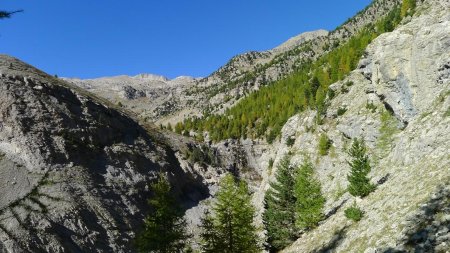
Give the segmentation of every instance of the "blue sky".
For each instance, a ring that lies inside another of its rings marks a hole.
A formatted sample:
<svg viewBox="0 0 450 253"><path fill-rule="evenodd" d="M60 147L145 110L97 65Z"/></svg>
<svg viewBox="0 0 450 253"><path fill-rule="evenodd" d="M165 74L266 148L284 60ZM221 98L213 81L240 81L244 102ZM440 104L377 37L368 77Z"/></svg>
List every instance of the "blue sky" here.
<svg viewBox="0 0 450 253"><path fill-rule="evenodd" d="M0 52L11 55L29 63L51 74L68 77L90 78L126 74L150 73L163 75L172 78L182 75L206 76L228 61L232 56L248 51L269 49L302 32L320 29L332 30L371 2L370 0L348 0L344 1L326 0L145 0L38 0L3 0L0 9L4 10L25 9L24 13L17 14L12 19L0 21Z"/></svg>

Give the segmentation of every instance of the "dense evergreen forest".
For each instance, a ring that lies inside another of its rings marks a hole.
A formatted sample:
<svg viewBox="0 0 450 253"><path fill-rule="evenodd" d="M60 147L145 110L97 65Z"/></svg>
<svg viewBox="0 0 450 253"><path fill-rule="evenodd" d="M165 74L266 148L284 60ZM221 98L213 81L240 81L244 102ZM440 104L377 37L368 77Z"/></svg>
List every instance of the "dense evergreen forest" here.
<svg viewBox="0 0 450 253"><path fill-rule="evenodd" d="M318 112L317 121L319 125L327 107L327 101L336 95L328 87L333 83L344 79L351 71L355 69L368 44L381 34L392 31L400 22L404 16L412 14L416 2L412 0L404 0L401 6L394 9L377 23L368 25L341 45L337 44L327 45L332 49L327 53L313 62L305 62L297 71L286 78L263 87L258 91L251 94L243 99L234 106L221 115L205 115L201 118L190 118L175 126L175 132L188 134L191 130L197 133L197 137L201 140L203 131L209 132L211 140L216 141L232 138L258 138L265 137L270 144L280 133L281 129L288 119L297 113L310 108ZM349 87L353 83L347 83Z"/></svg>

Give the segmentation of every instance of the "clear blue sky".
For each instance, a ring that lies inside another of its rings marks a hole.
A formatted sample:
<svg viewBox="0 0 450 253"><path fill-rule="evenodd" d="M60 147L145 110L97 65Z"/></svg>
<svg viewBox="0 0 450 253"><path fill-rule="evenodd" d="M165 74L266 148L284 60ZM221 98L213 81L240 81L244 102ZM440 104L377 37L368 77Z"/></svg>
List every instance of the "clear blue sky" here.
<svg viewBox="0 0 450 253"><path fill-rule="evenodd" d="M302 32L319 29L332 30L371 2L370 0L348 0L344 1L326 0L141 0L3 0L0 9L4 10L25 9L24 13L17 14L12 19L0 21L0 52L14 56L31 64L51 74L68 77L89 78L124 74L153 73L173 78L180 75L206 76L228 61L234 55L248 51L269 49Z"/></svg>

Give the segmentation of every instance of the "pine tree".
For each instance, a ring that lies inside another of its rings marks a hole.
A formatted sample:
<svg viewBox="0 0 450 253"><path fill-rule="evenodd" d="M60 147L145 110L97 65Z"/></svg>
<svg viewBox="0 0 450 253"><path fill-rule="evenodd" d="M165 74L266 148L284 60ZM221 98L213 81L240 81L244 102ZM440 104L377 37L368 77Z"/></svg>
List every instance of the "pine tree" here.
<svg viewBox="0 0 450 253"><path fill-rule="evenodd" d="M296 232L295 221L295 208L296 198L294 193L295 179L295 169L290 166L290 156L285 156L281 161L277 169L275 177L276 181L270 183L270 187L265 196L265 210L263 214L263 221L267 234L268 249L272 252L278 251L289 245L297 239L298 235Z"/></svg>
<svg viewBox="0 0 450 253"><path fill-rule="evenodd" d="M200 244L202 252L207 253L213 253L217 252L218 249L222 242L219 237L218 232L215 226L213 217L209 211L210 210L206 210L203 215L201 219L201 226L200 224L201 231L200 235L201 239L202 239Z"/></svg>
<svg viewBox="0 0 450 253"><path fill-rule="evenodd" d="M323 217L322 210L325 203L325 199L321 192L321 186L319 181L314 178L314 168L310 161L306 161L299 169L298 174L296 179L295 190L295 195L297 199L296 206L296 224L298 228L303 229L309 229L314 228L317 224Z"/></svg>
<svg viewBox="0 0 450 253"><path fill-rule="evenodd" d="M150 185L154 196L148 201L153 210L145 219L144 229L137 239L137 247L140 252L151 252L164 253L181 252L186 245L186 241L189 237L185 231L186 223L183 217L183 213L171 191L170 185L166 176L160 173L158 181Z"/></svg>
<svg viewBox="0 0 450 253"><path fill-rule="evenodd" d="M368 178L368 174L370 173L371 169L369 158L367 154L365 143L363 139L360 140L356 138L353 142L351 148L348 153L353 159L347 163L351 166L351 171L347 178L349 182L348 190L351 195L355 196L364 197L366 196L375 189L375 186L370 182L370 178Z"/></svg>
<svg viewBox="0 0 450 253"><path fill-rule="evenodd" d="M253 222L255 215L255 209L252 205L250 196L247 185L243 182L236 183L232 175L228 174L221 180L218 191L216 195L216 200L212 206L213 213L212 217L204 216L202 225L203 230L201 235L204 247L205 252L247 253L260 252L261 250L257 229Z"/></svg>

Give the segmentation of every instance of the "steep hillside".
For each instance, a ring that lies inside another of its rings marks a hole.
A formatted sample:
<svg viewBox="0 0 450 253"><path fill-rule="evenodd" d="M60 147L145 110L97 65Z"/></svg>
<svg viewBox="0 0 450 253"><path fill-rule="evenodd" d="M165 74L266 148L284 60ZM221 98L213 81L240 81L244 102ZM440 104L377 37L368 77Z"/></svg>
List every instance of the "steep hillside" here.
<svg viewBox="0 0 450 253"><path fill-rule="evenodd" d="M292 169L307 161L312 161L314 177L321 185L323 196L326 200L321 221L310 228L298 229L298 239L281 252L449 252L450 245L450 2L446 0L375 0L372 4L333 32L319 31L300 35L272 50L264 52L252 52L238 56L207 78L197 79L184 77L173 80L151 75L125 76L89 80L57 79L11 57L0 55L0 234L0 249L15 252L133 252L132 241L148 210L146 199L151 195L147 186L161 170L167 172L188 219L189 228L196 236L206 200L215 194L218 181L227 171L249 183L258 216L255 222L262 225L265 195L282 159L289 154ZM353 139L365 139L371 170L369 176L375 190L363 198L353 196L348 192L349 152ZM358 221L348 220L344 210L355 205L362 210L362 218ZM147 122L174 123L186 119L183 124L174 125L175 134ZM326 147L320 144L325 137Z"/></svg>
<svg viewBox="0 0 450 253"><path fill-rule="evenodd" d="M11 57L0 55L0 62L0 251L13 252L133 252L132 241L136 232L142 224L142 219L149 209L145 200L149 197L148 186L159 171L167 172L184 207L189 209L209 192L201 176L192 170L188 172L182 169L174 151L166 143L160 143L157 132L154 137L124 113L116 110L107 102L99 100L88 93L67 84Z"/></svg>
<svg viewBox="0 0 450 253"><path fill-rule="evenodd" d="M146 74L142 74L134 77L127 76L107 77L95 79L88 79L84 80L71 78L65 78L65 80L108 100L115 104L128 109L136 113L140 119L151 122L159 120L171 115L176 111L181 119L186 112L185 108L191 107L191 105L200 98L197 94L186 94L187 90L193 89L198 84L199 80L191 77L179 77L170 81L165 77Z"/></svg>
<svg viewBox="0 0 450 253"><path fill-rule="evenodd" d="M199 79L185 78L170 80L151 80L133 77L100 78L91 80L66 79L75 84L88 89L99 96L110 99L116 103L120 102L124 106L138 114L143 119L165 125L169 123L173 125L188 117L199 116L211 113L223 113L226 109L231 107L242 98L264 86L269 85L274 81L282 79L295 71L306 62L316 59L339 45L344 43L363 28L386 15L401 0L376 0L372 4L332 32L321 30L301 34L291 39L274 49L261 52L250 52L233 57L229 62L207 77ZM110 83L113 87L104 88L106 83Z"/></svg>
<svg viewBox="0 0 450 253"><path fill-rule="evenodd" d="M450 165L449 151L450 147L450 74L450 5L448 1L431 0L418 3L416 14L393 32L382 35L371 43L357 69L341 82L333 84L330 88L337 94L331 101L321 125L315 123L316 112L309 111L293 116L283 127L281 140L268 152L261 154L260 166L267 167L269 157L274 159L276 164L288 151L293 155L292 162L299 164L307 158L315 162L317 177L322 184L324 195L327 199L325 215L326 219L314 230L304 233L286 252L447 252L450 247L449 231L450 213L449 207ZM364 138L369 148L372 171L370 175L373 183L377 185L376 190L364 199L352 197L346 190L350 168L347 162L350 158L347 153L352 138ZM354 223L345 217L344 210L355 202L364 212L362 220ZM331 141L332 145L327 156L319 155L319 139L324 133ZM266 182L272 180L273 171L264 176L262 191L268 187ZM296 140L290 148L286 143L291 138Z"/></svg>

